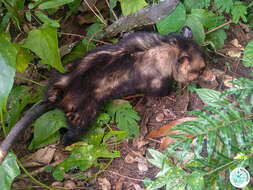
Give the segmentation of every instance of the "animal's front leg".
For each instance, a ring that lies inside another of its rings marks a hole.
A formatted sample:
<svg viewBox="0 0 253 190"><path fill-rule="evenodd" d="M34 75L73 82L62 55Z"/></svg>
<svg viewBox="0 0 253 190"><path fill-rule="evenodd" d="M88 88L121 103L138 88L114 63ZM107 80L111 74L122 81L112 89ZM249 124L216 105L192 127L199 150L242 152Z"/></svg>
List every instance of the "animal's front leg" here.
<svg viewBox="0 0 253 190"><path fill-rule="evenodd" d="M91 102L88 103L90 104L83 104L83 109L82 109L77 112L72 112L66 113L67 122L69 127L69 130L64 134L63 139L62 138L64 144L67 145L71 144L79 140L80 140L80 138L84 136L87 131L92 127L95 122L97 118L98 108L96 104L94 106L94 102L91 106Z"/></svg>

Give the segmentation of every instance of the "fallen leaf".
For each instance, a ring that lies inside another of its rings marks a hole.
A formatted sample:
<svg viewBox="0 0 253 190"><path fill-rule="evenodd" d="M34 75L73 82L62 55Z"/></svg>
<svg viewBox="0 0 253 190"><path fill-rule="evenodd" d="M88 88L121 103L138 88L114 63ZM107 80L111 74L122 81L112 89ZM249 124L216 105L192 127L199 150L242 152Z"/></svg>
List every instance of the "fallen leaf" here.
<svg viewBox="0 0 253 190"><path fill-rule="evenodd" d="M182 122L195 120L198 118L196 117L186 117L184 118L183 118L173 121L166 125L156 130L151 131L147 136L147 138L154 138L161 137L165 136L169 134L182 134L181 130L180 132L175 130L176 131L170 131L172 128L178 124L182 123ZM185 134L184 132L183 134Z"/></svg>
<svg viewBox="0 0 253 190"><path fill-rule="evenodd" d="M76 189L76 184L71 180L66 180L68 181L64 181L64 188L74 190L72 189Z"/></svg>
<svg viewBox="0 0 253 190"><path fill-rule="evenodd" d="M98 178L98 182L99 184L102 188L102 190L110 190L111 189L111 185L109 181L105 178Z"/></svg>
<svg viewBox="0 0 253 190"><path fill-rule="evenodd" d="M168 137L170 136L166 136L162 138L161 141L160 148L164 149L168 147L176 141L176 139L174 138Z"/></svg>
<svg viewBox="0 0 253 190"><path fill-rule="evenodd" d="M34 153L28 155L22 158L21 159L21 163L22 163L24 167L28 167L43 166L49 164L53 158L54 154L56 150L56 148L52 146L50 146L40 149Z"/></svg>

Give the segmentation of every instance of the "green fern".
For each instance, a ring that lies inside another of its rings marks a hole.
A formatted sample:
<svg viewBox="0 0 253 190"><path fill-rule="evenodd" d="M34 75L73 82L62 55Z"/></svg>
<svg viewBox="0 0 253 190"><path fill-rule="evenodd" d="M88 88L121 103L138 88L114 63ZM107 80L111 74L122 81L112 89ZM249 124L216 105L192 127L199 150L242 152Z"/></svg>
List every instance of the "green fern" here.
<svg viewBox="0 0 253 190"><path fill-rule="evenodd" d="M249 172L253 175L253 124L252 120L253 96L253 81L245 78L241 78L232 83L236 86L227 90L222 93L207 89L197 89L196 92L204 102L208 105L201 110L191 112L191 115L199 116L197 120L182 123L174 127L173 130L178 130L189 134L191 137L182 134L178 135L169 135L178 140L168 148L163 156L162 164L167 160L168 156L172 156L179 161L177 165L171 165L170 170L176 167L180 164L184 163L184 168L188 168L191 172L183 175L182 181L189 180L190 174L194 173L203 177L206 188L211 189L234 189L230 183L228 183L229 175L229 171L235 167L241 166L249 168ZM158 176L153 182L155 185L166 173L162 176ZM174 189L165 183L161 183L168 189ZM152 183L149 183L149 189L153 189ZM193 189L189 186L184 186L188 189ZM161 167L162 172L165 167Z"/></svg>

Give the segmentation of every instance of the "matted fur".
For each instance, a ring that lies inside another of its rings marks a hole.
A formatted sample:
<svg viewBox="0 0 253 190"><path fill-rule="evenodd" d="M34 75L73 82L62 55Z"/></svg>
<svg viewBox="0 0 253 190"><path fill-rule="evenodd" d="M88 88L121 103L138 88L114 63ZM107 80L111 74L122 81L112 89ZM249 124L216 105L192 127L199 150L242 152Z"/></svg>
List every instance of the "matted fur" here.
<svg viewBox="0 0 253 190"><path fill-rule="evenodd" d="M186 36L173 34L167 35L160 35L156 33L140 32L134 33L117 43L108 45L101 46L89 52L83 57L73 62L70 70L65 74L58 74L51 79L44 101L59 108L65 112L70 129L64 136L64 142L74 141L82 136L92 126L96 119L99 109L108 99L117 98L131 94L138 93L143 93L148 96L164 96L168 94L168 84L173 79L179 82L185 83L189 81L197 80L200 74L205 67L203 56L198 46L193 40L189 39L189 30Z"/></svg>

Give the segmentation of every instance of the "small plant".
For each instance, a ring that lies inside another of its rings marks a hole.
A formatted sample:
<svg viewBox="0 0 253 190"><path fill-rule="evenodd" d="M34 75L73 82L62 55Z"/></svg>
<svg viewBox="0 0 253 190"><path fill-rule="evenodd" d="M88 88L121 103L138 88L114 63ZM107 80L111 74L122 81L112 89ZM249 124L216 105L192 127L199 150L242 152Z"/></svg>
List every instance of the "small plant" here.
<svg viewBox="0 0 253 190"><path fill-rule="evenodd" d="M235 86L221 93L210 89L196 89L197 93L203 101L208 105L199 111L194 111L189 114L198 116L198 120L185 122L174 127L173 130L183 131L184 134L176 135L168 135L178 140L173 144L167 148L164 154L158 152L154 150L149 150L153 158L148 161L161 168L154 181L146 180L146 185L147 189L154 189L166 185L166 189L211 189L215 188L222 189L234 189L229 182L229 173L233 168L238 167L248 168L249 172L253 175L253 125L252 120L253 96L252 92L253 88L253 81L245 78L241 78L233 82ZM178 161L174 164L168 160L168 157L173 157Z"/></svg>

